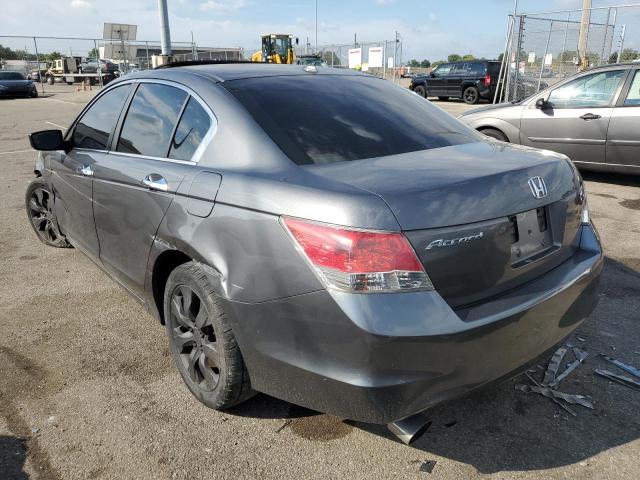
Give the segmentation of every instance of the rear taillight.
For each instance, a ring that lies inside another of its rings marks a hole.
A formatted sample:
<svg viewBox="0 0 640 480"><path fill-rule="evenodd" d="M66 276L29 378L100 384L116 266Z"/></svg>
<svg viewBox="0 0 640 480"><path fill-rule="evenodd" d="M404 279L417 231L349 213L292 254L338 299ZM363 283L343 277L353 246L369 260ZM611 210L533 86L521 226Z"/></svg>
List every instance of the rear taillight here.
<svg viewBox="0 0 640 480"><path fill-rule="evenodd" d="M410 244L402 233L388 233L357 230L306 221L289 217L282 217L283 223L292 236L299 248L327 287L353 292L370 292L403 291L433 289L433 285Z"/></svg>
<svg viewBox="0 0 640 480"><path fill-rule="evenodd" d="M484 78L484 85L485 87L489 87L491 83L491 76L490 74L486 74Z"/></svg>

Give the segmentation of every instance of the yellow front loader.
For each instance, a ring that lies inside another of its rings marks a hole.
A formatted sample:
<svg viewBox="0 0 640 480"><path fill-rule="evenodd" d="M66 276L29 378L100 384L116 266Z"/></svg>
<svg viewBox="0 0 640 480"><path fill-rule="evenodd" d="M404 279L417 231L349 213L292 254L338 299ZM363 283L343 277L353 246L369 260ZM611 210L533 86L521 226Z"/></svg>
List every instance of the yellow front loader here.
<svg viewBox="0 0 640 480"><path fill-rule="evenodd" d="M295 64L295 55L293 47L293 35L287 34L266 34L261 37L262 41L262 50L254 53L250 59L254 62L262 62L284 64ZM298 43L298 38L295 38L296 46Z"/></svg>

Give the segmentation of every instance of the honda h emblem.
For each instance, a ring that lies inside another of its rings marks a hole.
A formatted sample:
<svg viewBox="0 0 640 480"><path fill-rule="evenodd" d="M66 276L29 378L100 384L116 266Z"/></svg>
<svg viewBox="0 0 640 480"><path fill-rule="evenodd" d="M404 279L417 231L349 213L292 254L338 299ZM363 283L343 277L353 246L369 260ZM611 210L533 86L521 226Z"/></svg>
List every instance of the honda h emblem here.
<svg viewBox="0 0 640 480"><path fill-rule="evenodd" d="M547 188L543 178L538 176L529 179L528 184L534 197L538 199L543 198L547 196Z"/></svg>

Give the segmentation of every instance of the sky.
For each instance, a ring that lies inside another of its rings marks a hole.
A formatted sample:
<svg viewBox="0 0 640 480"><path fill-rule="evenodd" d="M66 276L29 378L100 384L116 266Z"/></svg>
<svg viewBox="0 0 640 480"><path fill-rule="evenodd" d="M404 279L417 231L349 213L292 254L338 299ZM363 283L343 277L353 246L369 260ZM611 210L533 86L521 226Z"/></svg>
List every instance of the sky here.
<svg viewBox="0 0 640 480"><path fill-rule="evenodd" d="M439 0L318 0L318 44L351 43L356 33L359 41L375 41L394 38L395 30L403 37L403 59L439 60L451 53L465 54L470 53L478 57L495 58L503 50L507 16L513 9L513 0ZM303 46L308 36L310 43L315 44L315 0L168 0L172 41L190 41L192 31L197 45L212 47L242 47L250 51L258 48L260 34L274 31L294 34ZM0 17L0 44L21 48L25 40L9 40L1 35L56 36L101 38L103 22L138 24L138 40L159 40L160 34L156 0L4 0ZM531 12L581 7L582 0L519 0L519 10ZM40 49L66 50L61 43L51 41ZM626 2L593 0L593 6L617 4ZM640 31L640 7L635 17Z"/></svg>

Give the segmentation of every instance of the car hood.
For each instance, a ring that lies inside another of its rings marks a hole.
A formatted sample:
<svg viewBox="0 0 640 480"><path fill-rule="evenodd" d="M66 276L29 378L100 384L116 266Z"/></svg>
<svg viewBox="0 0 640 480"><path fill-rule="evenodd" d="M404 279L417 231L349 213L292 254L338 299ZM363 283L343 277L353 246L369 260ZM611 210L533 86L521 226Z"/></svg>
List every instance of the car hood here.
<svg viewBox="0 0 640 480"><path fill-rule="evenodd" d="M573 170L565 156L551 152L488 140L466 144L377 158L322 165L313 165L303 167L313 174L362 189L379 196L387 203L403 230L434 228L482 221L524 212L564 198L576 189ZM532 195L528 182L529 178L539 176L545 180L548 193L544 199L537 199Z"/></svg>
<svg viewBox="0 0 640 480"><path fill-rule="evenodd" d="M479 113L483 113L500 110L516 108L523 108L523 104L519 102L515 103L509 102L505 102L503 103L486 105L481 107L474 108L466 111L458 116L462 117L471 115Z"/></svg>

